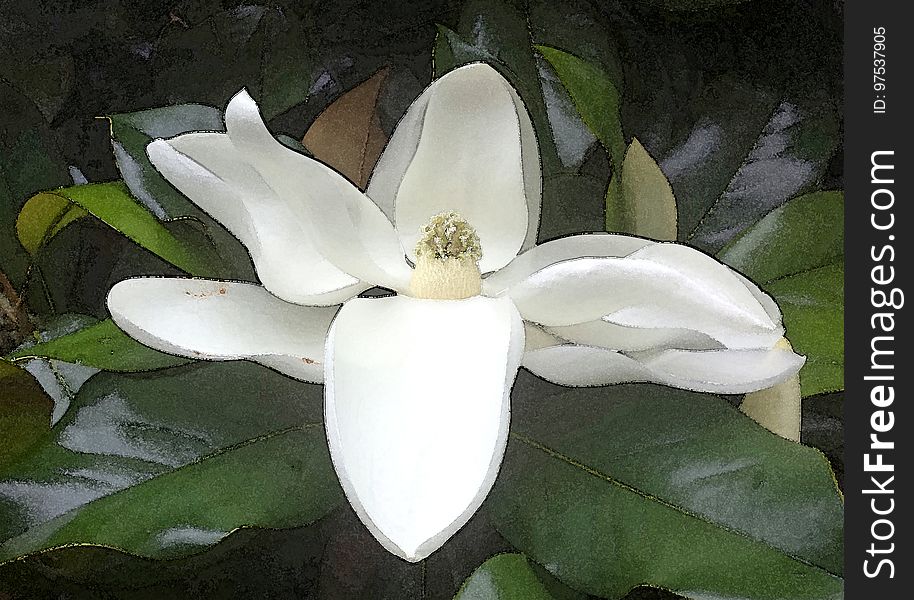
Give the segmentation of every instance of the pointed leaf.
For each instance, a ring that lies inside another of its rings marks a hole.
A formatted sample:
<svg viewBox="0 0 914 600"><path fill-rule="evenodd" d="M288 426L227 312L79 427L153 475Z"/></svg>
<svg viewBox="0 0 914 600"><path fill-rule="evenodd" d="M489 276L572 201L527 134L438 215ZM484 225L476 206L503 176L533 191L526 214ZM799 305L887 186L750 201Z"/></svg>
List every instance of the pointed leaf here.
<svg viewBox="0 0 914 600"><path fill-rule="evenodd" d="M535 47L551 65L570 94L577 109L584 121L610 154L613 166L618 169L623 161L626 145L620 121L619 110L620 98L618 90L607 74L598 67L564 51L546 46Z"/></svg>
<svg viewBox="0 0 914 600"><path fill-rule="evenodd" d="M30 254L34 254L66 226L77 219L88 216L88 212L61 195L53 193L39 193L29 199L21 210L16 222L17 235L21 244Z"/></svg>
<svg viewBox="0 0 914 600"><path fill-rule="evenodd" d="M38 449L0 474L0 540L0 563L47 549L73 544L101 545L156 559L199 552L240 527L289 527L307 524L325 515L341 498L320 425L321 387L293 381L263 367L246 363L204 363L151 374L99 374L84 385L69 412Z"/></svg>
<svg viewBox="0 0 914 600"><path fill-rule="evenodd" d="M147 210L136 202L130 195L126 186L120 182L91 184L58 189L40 194L57 196L63 201L68 201L100 220L154 254L187 272L194 275L203 275L209 272L210 266L196 256L190 247L175 237ZM35 237L31 233L26 238L31 242Z"/></svg>
<svg viewBox="0 0 914 600"><path fill-rule="evenodd" d="M108 319L78 330L72 333L13 352L7 358L16 362L36 358L55 359L110 371L130 372L151 370L186 364L189 360L162 353L146 347L124 333L111 320Z"/></svg>
<svg viewBox="0 0 914 600"><path fill-rule="evenodd" d="M497 528L514 545L570 586L602 597L621 598L634 586L647 583L692 598L839 599L842 593L843 539L843 504L826 459L815 450L784 440L764 430L723 399L659 386L629 385L567 391L554 386L543 392L543 385L519 378L513 395L512 436L507 456L489 504Z"/></svg>
<svg viewBox="0 0 914 600"><path fill-rule="evenodd" d="M725 246L717 255L719 259L757 282L764 284L780 278L794 275L833 263L844 256L844 195L841 191L813 192L796 198L773 210Z"/></svg>
<svg viewBox="0 0 914 600"><path fill-rule="evenodd" d="M453 600L553 600L554 598L539 579L526 557L521 554L500 554L489 559L473 572L460 589Z"/></svg>
<svg viewBox="0 0 914 600"><path fill-rule="evenodd" d="M614 206L607 206L607 230L623 232L659 240L677 240L677 220L676 201L669 183L657 164L635 137L626 152L620 173L621 189L621 202L616 201ZM619 229L610 228L610 220Z"/></svg>
<svg viewBox="0 0 914 600"><path fill-rule="evenodd" d="M844 266L842 261L802 273L772 281L763 288L774 297L782 311L787 336L797 352L806 356L807 360L800 372L801 389L804 397L825 392L844 390Z"/></svg>
<svg viewBox="0 0 914 600"><path fill-rule="evenodd" d="M303 145L316 158L336 169L363 190L367 184L368 178L387 141L387 137L381 127L377 104L381 88L389 73L389 67L379 71L361 84L345 93L326 108L309 127L302 140Z"/></svg>

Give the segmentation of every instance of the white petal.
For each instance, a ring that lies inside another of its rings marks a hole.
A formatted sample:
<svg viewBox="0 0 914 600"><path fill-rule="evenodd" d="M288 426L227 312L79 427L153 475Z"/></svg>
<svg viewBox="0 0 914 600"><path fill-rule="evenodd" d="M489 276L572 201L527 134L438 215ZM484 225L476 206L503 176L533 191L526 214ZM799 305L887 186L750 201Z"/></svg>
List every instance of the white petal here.
<svg viewBox="0 0 914 600"><path fill-rule="evenodd" d="M398 296L378 299L358 298L344 304L328 335L325 400L325 420L332 459L344 490L356 513L383 546L408 561L418 561L435 551L473 515L492 486L504 452L508 430L510 389L521 359L524 341L523 325L511 300L476 297L464 300L426 300Z"/></svg>
<svg viewBox="0 0 914 600"><path fill-rule="evenodd" d="M484 279L483 288L485 295L498 296L539 270L556 263L583 257L624 257L655 242L631 236L603 233L570 236L550 241L536 246L518 256L507 266Z"/></svg>
<svg viewBox="0 0 914 600"><path fill-rule="evenodd" d="M146 149L153 164L176 187L196 204L224 225L246 246L252 257L259 278L266 288L283 299L301 304L330 305L339 303L370 287L334 266L317 251L301 215L302 207L280 199L241 153L236 150L227 135L219 133L191 133L168 140L155 140Z"/></svg>
<svg viewBox="0 0 914 600"><path fill-rule="evenodd" d="M446 211L458 211L478 231L483 249L480 267L483 272L493 271L505 265L523 249L535 243L540 211L541 179L536 140L529 117L518 95L496 70L481 62L455 69L433 82L412 105L396 129L372 174L367 193L393 217L404 247L412 259L420 228L435 214Z"/></svg>
<svg viewBox="0 0 914 600"><path fill-rule="evenodd" d="M776 322L745 283L729 268L703 253L683 245L668 243L653 243L623 257L581 258L561 261L539 269L509 288L507 293L515 302L525 319L547 326L565 326L601 319L619 325L634 327L688 329L706 334L729 348L764 348L773 346L783 333L779 318Z"/></svg>
<svg viewBox="0 0 914 600"><path fill-rule="evenodd" d="M700 391L730 394L746 393L770 387L795 375L806 360L789 350L773 348L768 350L716 350L708 351L666 350L639 359L650 369L658 383Z"/></svg>
<svg viewBox="0 0 914 600"><path fill-rule="evenodd" d="M632 382L651 382L701 392L734 394L752 392L772 386L793 377L804 362L803 358L787 350L776 348L768 350L711 350L707 351L667 350L657 352L625 354L605 349L571 344L563 344L535 349L525 353L523 366L544 379L561 385L576 386L593 386Z"/></svg>
<svg viewBox="0 0 914 600"><path fill-rule="evenodd" d="M638 351L677 348L699 350L719 349L723 346L708 335L698 331L680 328L656 328L623 326L600 319L594 321L564 326L548 327L549 332L564 339L577 344L599 347L620 351Z"/></svg>
<svg viewBox="0 0 914 600"><path fill-rule="evenodd" d="M525 352L522 365L533 373L546 380L560 385L586 387L652 380L650 372L636 361L621 353L601 348L566 344L536 349Z"/></svg>
<svg viewBox="0 0 914 600"><path fill-rule="evenodd" d="M323 379L324 347L327 331L338 307L305 307L280 300L261 287L253 284L192 279L151 278L121 280L108 294L108 308L116 324L133 338L157 350L196 359L221 360L246 359L263 364L295 378L320 383Z"/></svg>
<svg viewBox="0 0 914 600"><path fill-rule="evenodd" d="M225 115L227 134L233 145L286 204L296 207L299 217L316 248L326 259L345 272L364 281L398 290L407 289L411 273L398 237L389 220L373 202L344 177L332 169L283 145L272 136L263 121L256 103L243 89L228 104Z"/></svg>

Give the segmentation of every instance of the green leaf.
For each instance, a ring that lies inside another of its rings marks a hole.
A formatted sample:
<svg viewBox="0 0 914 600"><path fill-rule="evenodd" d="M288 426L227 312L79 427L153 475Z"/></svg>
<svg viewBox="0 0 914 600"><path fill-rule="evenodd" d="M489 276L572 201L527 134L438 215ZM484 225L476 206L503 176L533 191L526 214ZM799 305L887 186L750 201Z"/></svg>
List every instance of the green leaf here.
<svg viewBox="0 0 914 600"><path fill-rule="evenodd" d="M709 84L694 102L694 108L684 112L695 120L689 135L664 154L654 153L670 182L677 198L680 239L708 251L715 252L770 211L796 196L816 188L839 142L838 112L833 101L812 92L797 98L756 82L725 76ZM793 89L791 94L803 94Z"/></svg>
<svg viewBox="0 0 914 600"><path fill-rule="evenodd" d="M841 598L843 554L843 505L827 462L818 451L781 439L760 427L721 398L658 386L626 385L569 391L553 386L547 394L521 376L512 399L512 432L507 456L489 504L496 527L515 546L572 587L603 597L620 598L639 583L660 587L691 598L816 599Z"/></svg>
<svg viewBox="0 0 914 600"><path fill-rule="evenodd" d="M47 358L94 367L108 371L131 372L152 370L186 364L189 360L156 351L141 344L126 334L108 319L69 334L13 352L7 358L16 362L36 358Z"/></svg>
<svg viewBox="0 0 914 600"><path fill-rule="evenodd" d="M4 468L25 454L49 432L54 401L44 393L40 384L28 373L4 360L0 360L0 440L4 440L0 447L0 469Z"/></svg>
<svg viewBox="0 0 914 600"><path fill-rule="evenodd" d="M626 152L620 175L621 191L613 199L613 205L607 204L607 230L623 232L659 240L677 240L677 220L676 201L669 183L657 164L635 137Z"/></svg>
<svg viewBox="0 0 914 600"><path fill-rule="evenodd" d="M61 195L43 192L31 197L22 208L18 216L16 224L17 233L20 243L32 256L52 238L72 222L89 214L88 212Z"/></svg>
<svg viewBox="0 0 914 600"><path fill-rule="evenodd" d="M101 545L152 558L178 557L203 550L239 527L290 527L308 524L328 513L342 498L330 462L320 418L322 387L297 382L254 364L237 362L200 364L147 374L98 374L83 386L70 410L44 445L0 474L0 539L0 562L68 544Z"/></svg>
<svg viewBox="0 0 914 600"><path fill-rule="evenodd" d="M454 600L553 600L553 598L539 579L526 557L521 554L502 554L490 558L471 574L456 595Z"/></svg>
<svg viewBox="0 0 914 600"><path fill-rule="evenodd" d="M623 162L626 146L619 115L620 96L616 85L600 68L564 51L546 46L536 46L536 48L555 70L574 102L576 108L587 125L609 153L614 167L618 168Z"/></svg>
<svg viewBox="0 0 914 600"><path fill-rule="evenodd" d="M797 352L808 358L800 372L801 389L803 397L825 392L844 390L844 262L839 262L768 283L763 288L774 297L782 311L786 335Z"/></svg>
<svg viewBox="0 0 914 600"><path fill-rule="evenodd" d="M772 211L726 246L718 255L722 261L761 283L762 287L775 298L782 310L787 336L797 352L807 356L807 361L800 373L802 396L843 389L844 339L843 261L844 247L844 200L842 192L817 192L795 198Z"/></svg>
<svg viewBox="0 0 914 600"><path fill-rule="evenodd" d="M91 184L62 188L40 194L42 196L53 195L59 197L62 202L68 201L100 220L154 254L192 275L204 275L210 273L210 266L196 256L186 244L175 237L150 212L135 201L130 195L127 187L121 182ZM27 239L31 242L35 236L31 231L40 229L40 224L46 220L42 219L36 227L23 222L20 230L28 231ZM29 211L31 215L47 212ZM39 202L47 202L46 198Z"/></svg>
<svg viewBox="0 0 914 600"><path fill-rule="evenodd" d="M795 198L772 211L733 240L717 254L719 259L754 280L763 284L824 266L841 260L844 254L844 194L838 191L812 193Z"/></svg>

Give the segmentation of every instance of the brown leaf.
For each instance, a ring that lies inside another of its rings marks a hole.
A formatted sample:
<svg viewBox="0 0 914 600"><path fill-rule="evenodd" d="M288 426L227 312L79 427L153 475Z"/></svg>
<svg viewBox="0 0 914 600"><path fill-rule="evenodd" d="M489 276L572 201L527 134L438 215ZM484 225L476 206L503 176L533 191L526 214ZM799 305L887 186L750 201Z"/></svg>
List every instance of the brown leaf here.
<svg viewBox="0 0 914 600"><path fill-rule="evenodd" d="M387 141L387 137L381 127L377 107L377 103L381 87L389 73L389 68L385 67L356 87L344 94L326 108L309 127L302 140L303 145L318 159L336 169L361 188L365 188L370 174Z"/></svg>

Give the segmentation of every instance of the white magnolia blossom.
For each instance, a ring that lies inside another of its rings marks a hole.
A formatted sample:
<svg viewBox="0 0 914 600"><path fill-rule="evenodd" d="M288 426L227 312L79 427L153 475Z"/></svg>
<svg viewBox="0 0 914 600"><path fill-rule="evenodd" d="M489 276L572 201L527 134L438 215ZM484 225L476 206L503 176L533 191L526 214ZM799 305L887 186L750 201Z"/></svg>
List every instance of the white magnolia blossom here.
<svg viewBox="0 0 914 600"><path fill-rule="evenodd" d="M334 170L281 144L270 134L252 98L243 90L229 102L225 115L226 133L198 132L152 141L147 152L155 167L185 195L229 229L248 247L262 285L195 279L144 278L121 281L109 292L108 305L115 323L141 343L169 353L198 359L255 361L300 380L325 383L325 425L333 462L348 501L383 547L409 561L421 560L440 547L480 506L495 480L508 438L510 391L519 366L561 385L594 386L628 382L652 382L706 392L743 393L770 387L796 374L804 359L778 343L783 334L779 307L754 284L707 255L687 246L613 234L578 235L536 245L541 193L540 165L534 131L523 103L507 81L486 64L470 64L435 80L406 112L378 163L365 194ZM376 285L396 292L386 297L358 297Z"/></svg>

